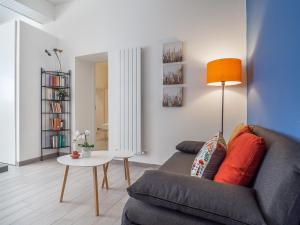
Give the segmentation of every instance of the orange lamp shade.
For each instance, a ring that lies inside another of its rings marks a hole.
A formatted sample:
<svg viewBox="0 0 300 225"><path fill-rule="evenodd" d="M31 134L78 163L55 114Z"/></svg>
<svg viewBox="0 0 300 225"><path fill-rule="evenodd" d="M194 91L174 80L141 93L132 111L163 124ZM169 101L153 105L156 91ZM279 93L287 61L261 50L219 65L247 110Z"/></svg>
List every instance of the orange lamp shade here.
<svg viewBox="0 0 300 225"><path fill-rule="evenodd" d="M208 85L217 86L221 86L224 81L225 86L241 84L242 82L242 64L240 59L230 58L223 58L225 59L220 59L212 61L207 64L207 83Z"/></svg>

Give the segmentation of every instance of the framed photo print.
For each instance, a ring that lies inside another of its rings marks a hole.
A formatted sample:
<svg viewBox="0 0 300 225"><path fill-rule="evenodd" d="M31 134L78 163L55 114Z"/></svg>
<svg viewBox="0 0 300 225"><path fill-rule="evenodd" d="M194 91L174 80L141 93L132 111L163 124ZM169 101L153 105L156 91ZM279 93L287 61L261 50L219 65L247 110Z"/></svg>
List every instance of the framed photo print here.
<svg viewBox="0 0 300 225"><path fill-rule="evenodd" d="M181 42L174 42L170 43L165 43L163 46L163 59L162 57L163 63L169 63L182 62L183 60L183 43Z"/></svg>
<svg viewBox="0 0 300 225"><path fill-rule="evenodd" d="M163 104L162 102L163 107L181 107L183 104L183 87L164 87L163 90Z"/></svg>
<svg viewBox="0 0 300 225"><path fill-rule="evenodd" d="M170 85L183 84L183 65L181 64L165 64L163 67L163 85Z"/></svg>

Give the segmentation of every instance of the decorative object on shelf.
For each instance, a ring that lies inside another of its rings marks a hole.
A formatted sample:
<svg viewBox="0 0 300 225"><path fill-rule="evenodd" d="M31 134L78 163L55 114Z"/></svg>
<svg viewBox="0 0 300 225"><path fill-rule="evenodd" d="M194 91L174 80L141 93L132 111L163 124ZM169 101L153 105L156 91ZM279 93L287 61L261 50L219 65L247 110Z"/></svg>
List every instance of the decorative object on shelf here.
<svg viewBox="0 0 300 225"><path fill-rule="evenodd" d="M44 150L56 150L58 157L61 150L68 150L71 154L71 133L70 135L71 127L71 95L70 97L71 89L71 71L67 72L45 71L42 67L41 72L41 160L43 160Z"/></svg>
<svg viewBox="0 0 300 225"><path fill-rule="evenodd" d="M183 84L183 64L164 64L163 67L163 85L170 85Z"/></svg>
<svg viewBox="0 0 300 225"><path fill-rule="evenodd" d="M220 59L212 61L207 64L207 85L214 86L221 86L222 88L222 100L221 121L221 131L223 134L224 122L224 90L225 86L236 85L241 84L242 82L242 64L240 59L232 58L222 58L224 59Z"/></svg>
<svg viewBox="0 0 300 225"><path fill-rule="evenodd" d="M61 72L62 68L61 62L60 58L61 54L63 51L62 49L55 48L51 50L50 51L46 49L45 48L45 53L49 56L51 57L53 55L49 52L52 51L54 53L57 59L59 66L59 70L57 71ZM59 56L58 54L59 52Z"/></svg>
<svg viewBox="0 0 300 225"><path fill-rule="evenodd" d="M90 135L90 131L88 130L86 130L83 132L76 131L76 133L74 137L73 138L73 143L76 143L81 140L84 140L84 143L82 144L78 144L79 148L80 146L82 151L81 154L83 158L87 158L91 156L91 152L94 148L94 144L89 144L88 141L87 137Z"/></svg>
<svg viewBox="0 0 300 225"><path fill-rule="evenodd" d="M163 106L166 107L181 107L183 103L183 87L164 87L163 90Z"/></svg>
<svg viewBox="0 0 300 225"><path fill-rule="evenodd" d="M59 89L58 92L58 96L59 100L65 100L65 97L68 97L68 92L64 89Z"/></svg>
<svg viewBox="0 0 300 225"><path fill-rule="evenodd" d="M162 59L163 63L169 63L182 62L183 60L183 46L182 42L173 42L171 43L165 43L163 46L163 55Z"/></svg>

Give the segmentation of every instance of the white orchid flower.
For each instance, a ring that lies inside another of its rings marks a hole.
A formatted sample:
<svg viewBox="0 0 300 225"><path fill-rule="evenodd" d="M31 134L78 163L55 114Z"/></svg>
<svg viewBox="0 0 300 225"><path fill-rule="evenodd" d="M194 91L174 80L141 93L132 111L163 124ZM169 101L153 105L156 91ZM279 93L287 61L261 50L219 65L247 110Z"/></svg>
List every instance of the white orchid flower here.
<svg viewBox="0 0 300 225"><path fill-rule="evenodd" d="M90 131L89 130L85 130L84 134L87 136L90 135Z"/></svg>

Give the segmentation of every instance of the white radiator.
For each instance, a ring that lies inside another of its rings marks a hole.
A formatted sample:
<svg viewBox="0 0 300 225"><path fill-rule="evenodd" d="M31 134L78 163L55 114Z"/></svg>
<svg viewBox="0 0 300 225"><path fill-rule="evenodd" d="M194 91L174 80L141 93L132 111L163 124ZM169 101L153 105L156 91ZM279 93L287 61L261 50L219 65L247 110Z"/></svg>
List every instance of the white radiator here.
<svg viewBox="0 0 300 225"><path fill-rule="evenodd" d="M116 118L117 123L115 127L116 128L116 149L123 151L131 151L136 154L142 154L141 147L141 48L133 48L131 49L127 49L119 50L117 54L117 65L115 73L117 77L113 80L117 83L113 86L117 89L114 95L115 95L116 105L115 103L117 113Z"/></svg>

